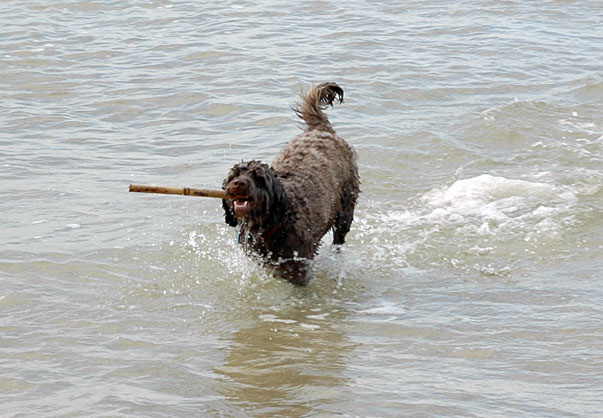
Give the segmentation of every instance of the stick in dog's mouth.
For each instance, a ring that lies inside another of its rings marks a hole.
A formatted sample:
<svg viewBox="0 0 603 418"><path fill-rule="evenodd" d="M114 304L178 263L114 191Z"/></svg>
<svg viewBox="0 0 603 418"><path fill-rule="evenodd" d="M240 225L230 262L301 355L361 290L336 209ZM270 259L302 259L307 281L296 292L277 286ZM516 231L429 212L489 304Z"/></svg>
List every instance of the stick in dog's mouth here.
<svg viewBox="0 0 603 418"><path fill-rule="evenodd" d="M230 199L224 190L218 190L202 189L183 187L171 187L159 186L141 185L129 184L129 192L147 193L164 194L169 194L190 196L205 197L224 199Z"/></svg>

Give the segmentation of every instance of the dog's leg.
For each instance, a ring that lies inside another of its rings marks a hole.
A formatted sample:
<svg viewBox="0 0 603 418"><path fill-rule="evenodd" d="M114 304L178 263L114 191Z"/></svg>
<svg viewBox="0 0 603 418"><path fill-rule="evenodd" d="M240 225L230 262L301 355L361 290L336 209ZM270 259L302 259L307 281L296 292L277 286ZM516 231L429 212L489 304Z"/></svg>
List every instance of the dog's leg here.
<svg viewBox="0 0 603 418"><path fill-rule="evenodd" d="M273 269L273 273L277 276L283 278L296 285L301 286L307 285L311 279L310 273L311 265L311 260L303 259L298 259L294 260L281 260Z"/></svg>
<svg viewBox="0 0 603 418"><path fill-rule="evenodd" d="M350 230L353 219L357 193L355 187L350 187L345 190L340 211L337 215L333 228L333 245L339 246L344 244L346 235Z"/></svg>
<svg viewBox="0 0 603 418"><path fill-rule="evenodd" d="M353 219L353 209L348 206L343 209L338 215L335 224L333 228L333 245L341 245L345 243L345 237L351 228L351 224Z"/></svg>

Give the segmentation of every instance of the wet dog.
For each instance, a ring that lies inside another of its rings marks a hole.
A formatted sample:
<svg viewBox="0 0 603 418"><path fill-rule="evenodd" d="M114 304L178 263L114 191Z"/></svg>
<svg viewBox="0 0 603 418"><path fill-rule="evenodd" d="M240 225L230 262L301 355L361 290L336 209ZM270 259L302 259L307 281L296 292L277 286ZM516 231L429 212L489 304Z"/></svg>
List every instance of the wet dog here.
<svg viewBox="0 0 603 418"><path fill-rule="evenodd" d="M353 221L353 215L359 192L359 182L356 153L346 141L337 135L323 110L336 101L343 103L343 91L336 83L328 82L312 87L309 92L301 96L302 100L295 112L306 124L306 130L296 137L278 154L271 167L258 161L243 162L234 166L223 183L223 187L230 199L222 201L225 214L225 220L228 225L239 228L239 242L249 254L257 257L276 275L298 285L305 285L309 282L311 262L317 252L322 238L329 230L333 229L333 245L342 245Z"/></svg>

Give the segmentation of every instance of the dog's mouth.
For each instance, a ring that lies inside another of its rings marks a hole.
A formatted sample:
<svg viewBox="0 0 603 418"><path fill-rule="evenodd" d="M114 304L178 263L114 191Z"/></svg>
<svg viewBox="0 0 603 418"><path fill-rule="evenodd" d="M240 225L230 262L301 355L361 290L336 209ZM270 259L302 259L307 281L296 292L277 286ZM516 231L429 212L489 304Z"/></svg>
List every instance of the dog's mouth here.
<svg viewBox="0 0 603 418"><path fill-rule="evenodd" d="M246 216L253 210L254 206L253 201L249 198L241 198L233 201L233 208L235 216L239 218L242 218Z"/></svg>

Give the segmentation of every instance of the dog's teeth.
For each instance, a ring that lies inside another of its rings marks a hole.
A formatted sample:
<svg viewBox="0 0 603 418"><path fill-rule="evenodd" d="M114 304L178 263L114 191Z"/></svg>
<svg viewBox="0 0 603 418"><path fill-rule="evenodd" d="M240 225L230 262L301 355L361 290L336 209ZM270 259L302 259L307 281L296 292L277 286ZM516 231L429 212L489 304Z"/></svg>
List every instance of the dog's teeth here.
<svg viewBox="0 0 603 418"><path fill-rule="evenodd" d="M234 201L234 211L236 216L241 217L246 215L250 210L250 204L248 200L236 200L238 201Z"/></svg>

